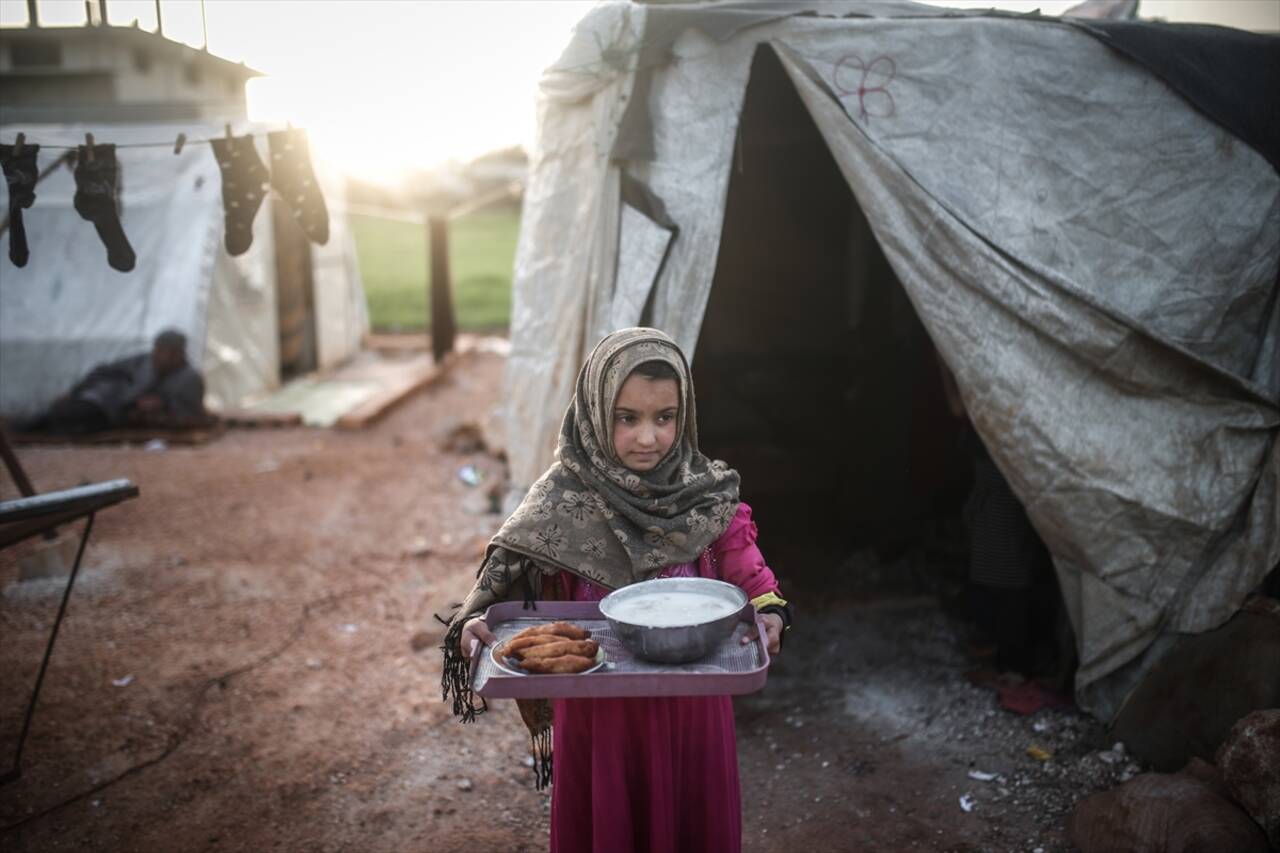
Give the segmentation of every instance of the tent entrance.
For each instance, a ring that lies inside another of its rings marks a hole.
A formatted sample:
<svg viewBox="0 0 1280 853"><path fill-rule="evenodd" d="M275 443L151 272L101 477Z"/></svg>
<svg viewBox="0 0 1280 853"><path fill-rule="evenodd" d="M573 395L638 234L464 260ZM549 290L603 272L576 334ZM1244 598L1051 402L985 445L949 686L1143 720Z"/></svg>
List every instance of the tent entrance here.
<svg viewBox="0 0 1280 853"><path fill-rule="evenodd" d="M968 461L958 446L961 423L949 415L931 343L817 129L771 48L763 47L756 52L741 118L717 266L694 360L702 448L710 455L726 459L743 474L743 496L765 522L771 553L780 545L837 558L864 546L893 550L919 541L921 530L955 529L970 475Z"/></svg>

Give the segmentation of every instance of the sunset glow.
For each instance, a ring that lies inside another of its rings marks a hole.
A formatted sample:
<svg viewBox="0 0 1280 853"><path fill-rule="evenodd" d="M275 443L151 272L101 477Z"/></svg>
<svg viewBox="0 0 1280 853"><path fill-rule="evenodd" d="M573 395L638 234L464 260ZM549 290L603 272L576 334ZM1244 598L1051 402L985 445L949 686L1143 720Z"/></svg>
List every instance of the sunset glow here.
<svg viewBox="0 0 1280 853"><path fill-rule="evenodd" d="M206 0L203 19L197 0L161 0L164 34L199 48L207 38L209 51L265 73L247 84L249 119L277 125L289 122L308 129L316 156L356 177L390 184L413 169L428 168L451 159L465 160L500 147L527 143L532 139L535 89L540 72L555 60L568 41L573 26L591 7L589 0L478 0L474 2L391 0ZM1141 0L1140 13L1172 20L1199 20L1257 29L1280 29L1280 0ZM1078 0L926 0L937 5L1060 14ZM155 0L108 0L107 16L109 24L156 29ZM43 26L77 26L87 20L84 0L38 0ZM0 25L25 24L26 4L18 0L0 2Z"/></svg>

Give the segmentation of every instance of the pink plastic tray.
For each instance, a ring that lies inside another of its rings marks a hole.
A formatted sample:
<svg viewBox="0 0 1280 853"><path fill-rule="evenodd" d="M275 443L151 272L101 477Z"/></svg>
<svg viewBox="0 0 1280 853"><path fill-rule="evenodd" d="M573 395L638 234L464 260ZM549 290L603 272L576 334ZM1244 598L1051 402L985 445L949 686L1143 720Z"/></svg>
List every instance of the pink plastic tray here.
<svg viewBox="0 0 1280 853"><path fill-rule="evenodd" d="M652 663L636 657L617 639L595 602L538 602L535 609L526 609L520 601L491 605L484 617L499 643L531 625L566 620L590 630L605 652L606 665L593 673L563 675L517 675L507 673L493 664L490 646L479 650L472 663L472 684L475 691L485 698L606 698L656 696L731 695L755 692L764 687L770 662L763 627L750 604L743 608L733 634L708 656L696 662L680 665ZM756 620L760 639L744 646L739 640Z"/></svg>

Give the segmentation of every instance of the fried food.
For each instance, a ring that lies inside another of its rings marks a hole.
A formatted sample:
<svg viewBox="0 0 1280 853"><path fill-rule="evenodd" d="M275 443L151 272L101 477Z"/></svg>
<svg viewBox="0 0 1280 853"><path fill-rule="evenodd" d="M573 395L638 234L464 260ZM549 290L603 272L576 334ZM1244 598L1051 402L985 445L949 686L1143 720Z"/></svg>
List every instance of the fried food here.
<svg viewBox="0 0 1280 853"><path fill-rule="evenodd" d="M550 634L572 640L586 640L590 638L591 632L571 623L561 621L547 624L530 627L516 634L512 639L529 636Z"/></svg>
<svg viewBox="0 0 1280 853"><path fill-rule="evenodd" d="M503 644L500 648L500 654L506 657L518 656L519 652L529 647L545 644L555 643L564 641L564 638L553 634L534 634L523 636L517 635Z"/></svg>
<svg viewBox="0 0 1280 853"><path fill-rule="evenodd" d="M561 641L525 647L517 652L515 656L523 662L534 660L550 659L570 655L580 656L594 659L599 647L596 641L590 640L575 641L571 640L561 640Z"/></svg>
<svg viewBox="0 0 1280 853"><path fill-rule="evenodd" d="M592 667L595 663L594 659L577 655L566 654L561 656L541 659L527 660L522 663L523 668L529 672L537 674L571 674L580 673Z"/></svg>

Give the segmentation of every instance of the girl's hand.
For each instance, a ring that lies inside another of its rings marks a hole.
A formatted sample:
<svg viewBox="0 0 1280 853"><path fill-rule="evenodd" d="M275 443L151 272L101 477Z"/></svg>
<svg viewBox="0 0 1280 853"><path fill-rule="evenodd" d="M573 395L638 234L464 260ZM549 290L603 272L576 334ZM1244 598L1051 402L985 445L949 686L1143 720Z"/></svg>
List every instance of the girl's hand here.
<svg viewBox="0 0 1280 853"><path fill-rule="evenodd" d="M460 639L460 648L463 654L470 660L481 644L492 645L496 643L496 638L488 628L482 617L475 617L464 624Z"/></svg>
<svg viewBox="0 0 1280 853"><path fill-rule="evenodd" d="M767 646L770 657L776 656L780 653L781 637L784 628L782 618L773 613L766 613L759 616L765 627ZM744 645L758 640L758 632L753 626L741 640Z"/></svg>

